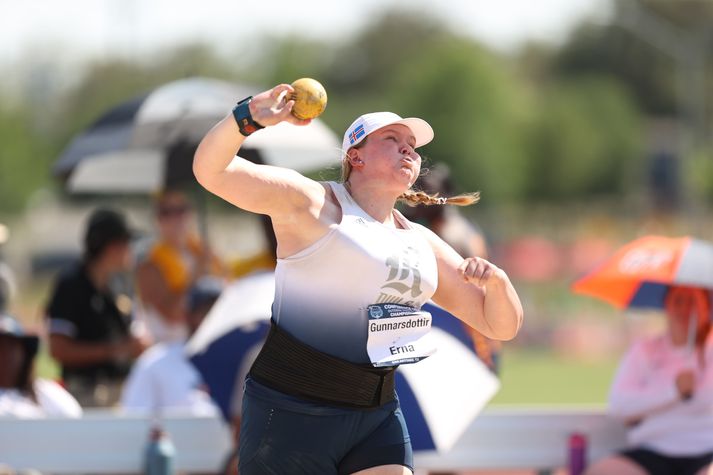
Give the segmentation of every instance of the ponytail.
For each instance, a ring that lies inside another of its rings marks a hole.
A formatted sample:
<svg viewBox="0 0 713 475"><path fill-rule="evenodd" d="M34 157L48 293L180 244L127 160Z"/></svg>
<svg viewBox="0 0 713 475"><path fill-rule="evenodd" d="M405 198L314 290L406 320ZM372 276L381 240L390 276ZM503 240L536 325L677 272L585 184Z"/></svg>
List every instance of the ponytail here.
<svg viewBox="0 0 713 475"><path fill-rule="evenodd" d="M414 207L420 205L443 205L468 206L477 203L480 198L480 192L469 193L465 193L450 197L442 197L437 193L431 194L421 191L408 190L399 196L398 200L405 203L410 206Z"/></svg>

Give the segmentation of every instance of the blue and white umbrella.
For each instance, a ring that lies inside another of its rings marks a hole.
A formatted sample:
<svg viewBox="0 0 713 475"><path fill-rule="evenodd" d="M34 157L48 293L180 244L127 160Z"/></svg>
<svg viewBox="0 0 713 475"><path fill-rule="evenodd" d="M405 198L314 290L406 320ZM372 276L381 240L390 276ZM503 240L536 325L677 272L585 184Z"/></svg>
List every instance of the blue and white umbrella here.
<svg viewBox="0 0 713 475"><path fill-rule="evenodd" d="M211 395L220 408L226 419L231 420L232 403L235 390L242 390L236 382L245 375L267 335L275 288L273 272L259 272L235 281L225 289L186 346L186 351L191 361L199 371L208 387Z"/></svg>
<svg viewBox="0 0 713 475"><path fill-rule="evenodd" d="M432 336L439 349L435 354L416 364L399 366L396 376L396 387L409 430L414 450L436 450L444 452L450 449L499 388L499 381L476 356L472 340L460 321L438 306L429 303L423 307L433 315ZM238 280L226 289L187 346L191 361L197 366L217 403L228 418L234 389L241 390L236 379L245 373L267 333L275 288L274 273L264 272Z"/></svg>
<svg viewBox="0 0 713 475"><path fill-rule="evenodd" d="M472 339L461 321L443 309L431 303L427 303L422 307L433 315L431 335L438 349L435 354L415 364L401 365L397 371L396 387L407 424L414 450L437 450L445 453L450 449L483 408L497 392L500 386L499 380L477 356Z"/></svg>

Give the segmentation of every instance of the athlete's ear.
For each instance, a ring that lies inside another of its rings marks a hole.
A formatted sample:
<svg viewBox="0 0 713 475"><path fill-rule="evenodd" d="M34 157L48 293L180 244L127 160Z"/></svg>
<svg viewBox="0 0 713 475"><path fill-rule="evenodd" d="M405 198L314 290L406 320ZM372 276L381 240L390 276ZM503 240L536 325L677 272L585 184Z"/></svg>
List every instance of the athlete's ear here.
<svg viewBox="0 0 713 475"><path fill-rule="evenodd" d="M364 163L362 159L360 158L360 154L359 150L355 148L351 148L347 153L347 157L351 166L354 168L358 168L363 167Z"/></svg>

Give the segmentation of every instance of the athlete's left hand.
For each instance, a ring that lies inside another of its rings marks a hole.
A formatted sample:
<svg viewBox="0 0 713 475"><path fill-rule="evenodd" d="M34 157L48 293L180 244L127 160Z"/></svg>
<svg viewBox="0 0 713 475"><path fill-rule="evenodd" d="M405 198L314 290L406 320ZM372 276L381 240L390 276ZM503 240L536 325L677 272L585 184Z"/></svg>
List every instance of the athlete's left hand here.
<svg viewBox="0 0 713 475"><path fill-rule="evenodd" d="M482 287L486 286L493 281L502 282L505 273L498 267L486 260L478 257L470 257L465 259L457 269L466 282Z"/></svg>

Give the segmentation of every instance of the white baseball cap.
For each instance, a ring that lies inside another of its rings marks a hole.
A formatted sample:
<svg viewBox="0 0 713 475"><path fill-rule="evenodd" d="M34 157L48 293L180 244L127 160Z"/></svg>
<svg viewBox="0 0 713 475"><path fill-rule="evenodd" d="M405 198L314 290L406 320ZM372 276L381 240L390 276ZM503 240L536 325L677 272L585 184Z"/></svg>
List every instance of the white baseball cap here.
<svg viewBox="0 0 713 475"><path fill-rule="evenodd" d="M434 137L434 132L430 125L422 119L418 118L403 118L396 114L391 112L375 112L362 115L355 120L347 129L344 135L342 148L343 152L363 141L368 135L377 130L392 124L401 124L407 126L413 134L415 138L415 148L422 146L430 142Z"/></svg>

